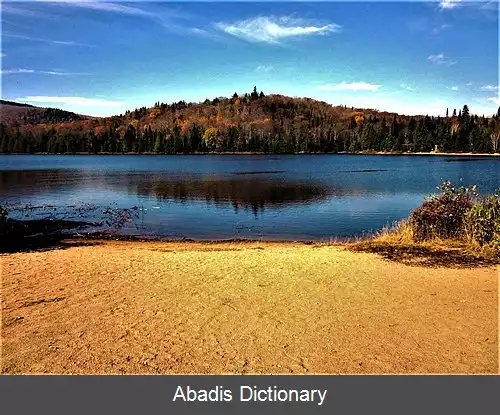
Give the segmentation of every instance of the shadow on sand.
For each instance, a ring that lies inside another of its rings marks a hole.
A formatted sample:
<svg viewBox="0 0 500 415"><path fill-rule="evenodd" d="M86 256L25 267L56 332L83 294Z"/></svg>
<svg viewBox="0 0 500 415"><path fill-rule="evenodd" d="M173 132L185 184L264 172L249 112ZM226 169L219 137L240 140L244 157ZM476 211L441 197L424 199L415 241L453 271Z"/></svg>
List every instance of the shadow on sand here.
<svg viewBox="0 0 500 415"><path fill-rule="evenodd" d="M411 244L394 244L372 241L364 241L347 246L349 250L360 252L366 252L375 253L389 260L412 266L436 267L459 268L486 267L500 265L500 257L494 254L488 255L484 255L477 253L473 253L464 248L455 247L451 248L441 247L432 247L423 245Z"/></svg>
<svg viewBox="0 0 500 415"><path fill-rule="evenodd" d="M0 253L8 253L51 250L52 249L63 249L74 246L89 245L95 245L97 242L90 242L85 240L68 242L67 239L73 235L76 230L84 229L90 226L95 226L95 223L78 221L58 220L51 220L47 219L37 220L18 220L8 219L6 222L6 232L0 235Z"/></svg>

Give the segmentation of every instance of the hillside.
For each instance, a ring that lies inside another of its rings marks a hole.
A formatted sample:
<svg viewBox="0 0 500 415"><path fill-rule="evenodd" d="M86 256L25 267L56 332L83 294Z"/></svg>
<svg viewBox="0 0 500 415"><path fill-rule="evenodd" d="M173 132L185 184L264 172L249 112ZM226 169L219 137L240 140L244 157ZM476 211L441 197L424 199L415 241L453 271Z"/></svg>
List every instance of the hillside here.
<svg viewBox="0 0 500 415"><path fill-rule="evenodd" d="M31 108L35 107L33 106L28 104L15 102L3 100L0 99L0 104L3 105L13 106L18 107L22 107L27 108L25 107Z"/></svg>
<svg viewBox="0 0 500 415"><path fill-rule="evenodd" d="M235 93L231 98L217 98L199 103L180 102L168 104L158 102L151 108L143 107L118 116L103 118L88 117L56 109L19 106L1 102L2 122L0 126L0 152L31 152L70 153L79 152L142 153L243 152L291 153L379 151L431 151L437 146L440 151L467 152L496 152L500 146L500 116L482 117L470 115L466 105L448 117L408 116L367 109L346 108L307 98L293 98L280 95L266 95L255 88L252 93L239 96Z"/></svg>
<svg viewBox="0 0 500 415"><path fill-rule="evenodd" d="M0 100L0 113L2 122L6 125L25 125L66 123L89 118L85 116L62 110L53 108L48 108L36 107L31 105L8 101Z"/></svg>

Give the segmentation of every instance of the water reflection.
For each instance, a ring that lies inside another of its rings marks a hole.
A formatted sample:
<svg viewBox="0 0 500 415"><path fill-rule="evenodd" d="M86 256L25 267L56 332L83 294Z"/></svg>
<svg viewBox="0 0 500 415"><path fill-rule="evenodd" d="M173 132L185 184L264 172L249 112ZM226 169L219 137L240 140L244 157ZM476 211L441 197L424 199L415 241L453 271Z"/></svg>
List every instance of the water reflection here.
<svg viewBox="0 0 500 415"><path fill-rule="evenodd" d="M311 182L298 181L294 182L268 179L251 180L227 179L212 179L190 180L175 179L140 182L135 190L140 195L152 196L162 201L167 200L186 202L187 201L204 201L208 204L214 204L218 206L231 204L236 212L241 208L251 208L255 213L267 207L276 208L322 200L326 200L331 195L337 192L333 189Z"/></svg>
<svg viewBox="0 0 500 415"><path fill-rule="evenodd" d="M327 200L331 196L361 195L367 193L361 189L332 187L313 180L283 180L271 174L267 177L250 175L243 177L194 174L181 174L173 175L169 173L149 172L101 172L100 171L55 170L14 170L0 171L0 194L14 195L21 198L35 194L46 193L56 195L60 192L77 194L85 189L92 189L96 192L110 191L148 198L155 198L158 202L171 201L185 203L192 201L201 201L218 206L232 206L235 211L242 209L250 209L255 213L266 208L278 208Z"/></svg>

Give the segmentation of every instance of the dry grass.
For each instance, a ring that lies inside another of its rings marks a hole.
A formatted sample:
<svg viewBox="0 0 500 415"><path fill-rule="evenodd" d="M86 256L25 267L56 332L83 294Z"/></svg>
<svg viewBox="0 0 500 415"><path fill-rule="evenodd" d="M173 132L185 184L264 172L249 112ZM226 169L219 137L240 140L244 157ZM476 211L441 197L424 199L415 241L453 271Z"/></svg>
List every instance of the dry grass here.
<svg viewBox="0 0 500 415"><path fill-rule="evenodd" d="M285 373L498 373L498 268L434 269L386 261L373 254L351 252L339 246L269 243L172 243L103 242L94 246L76 246L61 250L0 255L2 283L2 373L234 373Z"/></svg>
<svg viewBox="0 0 500 415"><path fill-rule="evenodd" d="M378 254L389 260L416 266L457 268L482 267L488 267L500 265L500 253L497 248L479 245L475 242L467 239L456 239L434 238L430 240L415 242L412 229L406 221L401 221L390 227L385 227L371 239L362 240L347 245L350 250L360 252L369 252Z"/></svg>

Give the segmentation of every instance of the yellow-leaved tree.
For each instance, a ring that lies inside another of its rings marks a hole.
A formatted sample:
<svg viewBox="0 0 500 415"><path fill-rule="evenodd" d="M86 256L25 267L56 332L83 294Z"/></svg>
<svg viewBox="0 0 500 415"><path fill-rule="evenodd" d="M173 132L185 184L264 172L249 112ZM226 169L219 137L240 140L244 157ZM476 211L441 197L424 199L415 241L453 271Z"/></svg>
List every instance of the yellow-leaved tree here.
<svg viewBox="0 0 500 415"><path fill-rule="evenodd" d="M205 130L203 137L203 139L205 144L210 151L214 150L216 146L219 133L218 129L216 128L209 128Z"/></svg>

